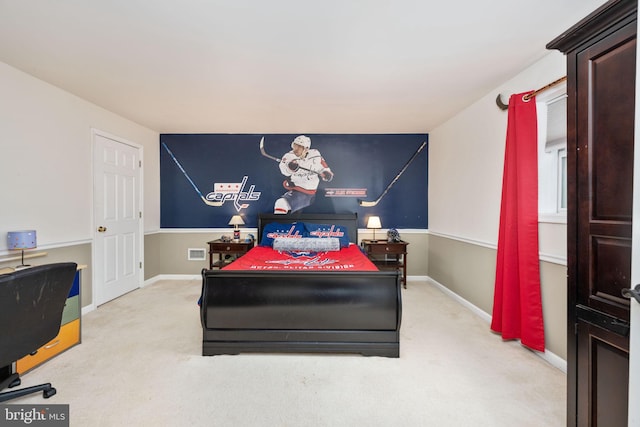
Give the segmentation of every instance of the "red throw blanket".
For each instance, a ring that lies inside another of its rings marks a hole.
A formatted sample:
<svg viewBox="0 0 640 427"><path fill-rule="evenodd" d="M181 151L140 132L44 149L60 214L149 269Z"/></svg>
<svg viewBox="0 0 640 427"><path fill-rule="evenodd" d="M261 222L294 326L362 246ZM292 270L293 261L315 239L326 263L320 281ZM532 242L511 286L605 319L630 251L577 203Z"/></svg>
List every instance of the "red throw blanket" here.
<svg viewBox="0 0 640 427"><path fill-rule="evenodd" d="M227 270L252 270L256 271L277 270L290 270L299 271L303 270L332 271L342 270L347 271L378 271L377 267L365 256L357 245L353 244L339 251L319 252L297 252L275 251L271 247L259 246L253 248L243 256L222 269Z"/></svg>

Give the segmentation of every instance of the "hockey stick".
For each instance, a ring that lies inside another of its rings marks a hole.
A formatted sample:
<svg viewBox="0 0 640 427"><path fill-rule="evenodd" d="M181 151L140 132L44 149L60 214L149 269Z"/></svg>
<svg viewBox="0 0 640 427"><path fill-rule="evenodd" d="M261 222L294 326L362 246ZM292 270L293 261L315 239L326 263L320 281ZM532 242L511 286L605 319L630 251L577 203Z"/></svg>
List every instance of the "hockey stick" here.
<svg viewBox="0 0 640 427"><path fill-rule="evenodd" d="M358 200L359 205L365 207L372 207L377 205L380 201L387 193L395 183L405 171L411 163L419 154L427 144L425 140L422 144L409 160L382 193L376 200L370 201Z"/></svg>
<svg viewBox="0 0 640 427"><path fill-rule="evenodd" d="M220 201L216 202L208 200L204 197L202 193L186 172L182 166L178 161L167 145L163 141L162 145L171 157L180 170L187 179L191 185L206 205L211 206L218 207L223 205L224 201Z"/></svg>
<svg viewBox="0 0 640 427"><path fill-rule="evenodd" d="M262 155L266 157L279 163L283 160L282 159L268 154L265 150L264 145L264 137L262 137L260 141L260 151ZM300 166L297 168L314 173L320 176L322 176L320 172Z"/></svg>

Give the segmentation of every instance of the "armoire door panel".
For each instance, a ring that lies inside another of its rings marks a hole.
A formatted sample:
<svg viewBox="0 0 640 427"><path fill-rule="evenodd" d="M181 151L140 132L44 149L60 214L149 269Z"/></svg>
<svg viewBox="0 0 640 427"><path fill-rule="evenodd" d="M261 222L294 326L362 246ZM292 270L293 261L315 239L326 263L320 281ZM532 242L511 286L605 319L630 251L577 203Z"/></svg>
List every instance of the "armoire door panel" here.
<svg viewBox="0 0 640 427"><path fill-rule="evenodd" d="M577 426L627 427L628 397L629 353L628 340L616 334L588 323L578 321L578 347L582 350L578 354L578 388L581 401L578 406Z"/></svg>
<svg viewBox="0 0 640 427"><path fill-rule="evenodd" d="M577 218L578 235L577 250L578 267L577 278L577 303L584 305L622 319L629 320L629 303L621 296L621 289L630 287L633 156L635 104L633 94L628 88L635 86L635 23L629 23L616 32L591 45L577 54L578 99L583 101L577 104L577 143L576 147L578 183ZM624 81L625 85L610 83Z"/></svg>
<svg viewBox="0 0 640 427"><path fill-rule="evenodd" d="M591 257L591 277L589 281L591 286L588 290L588 295L580 295L581 303L597 310L605 312L624 320L629 320L629 300L622 296L621 289L630 287L631 263L631 240L627 238L621 238L602 236L593 236L590 253ZM586 293L584 288L580 288L581 294Z"/></svg>
<svg viewBox="0 0 640 427"><path fill-rule="evenodd" d="M633 97L626 85L611 85L606 82L624 81L635 82L635 57L636 41L634 35L635 29L629 26L616 35L616 41L604 40L588 49L582 54L585 58L584 66L589 68L586 78L590 78L590 101L593 127L589 145L589 160L592 171L593 196L591 210L591 220L631 221L632 211L632 198L619 196L632 194L632 180L626 178L632 175L632 162L628 161L633 155L634 119L635 113L626 100ZM606 171L615 164L618 174L599 173L600 169Z"/></svg>

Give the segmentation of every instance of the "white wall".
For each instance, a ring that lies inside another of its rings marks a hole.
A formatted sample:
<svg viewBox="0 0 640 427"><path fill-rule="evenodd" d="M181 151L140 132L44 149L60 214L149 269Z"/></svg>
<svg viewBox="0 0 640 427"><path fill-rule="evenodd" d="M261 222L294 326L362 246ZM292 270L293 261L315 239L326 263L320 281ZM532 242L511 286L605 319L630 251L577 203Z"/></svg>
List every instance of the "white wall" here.
<svg viewBox="0 0 640 427"><path fill-rule="evenodd" d="M429 232L494 247L497 245L507 117L507 112L496 107L495 98L500 92L505 103L510 95L540 88L566 74L566 59L561 53L553 51L519 74L429 133L430 160L429 165ZM541 224L540 237L540 253L566 260L566 226L554 224Z"/></svg>
<svg viewBox="0 0 640 427"><path fill-rule="evenodd" d="M143 146L144 156L144 213L145 231L159 229L159 170L158 133L143 127L0 62L0 180L1 184L0 217L0 253L6 253L7 246L5 236L7 230L37 229L39 247L66 245L93 239L92 208L92 150L91 129L95 128Z"/></svg>
<svg viewBox="0 0 640 427"><path fill-rule="evenodd" d="M495 274L495 255L497 246L507 118L507 113L496 106L496 96L501 93L505 103L511 94L525 92L542 87L566 74L566 58L558 52L550 52L546 56L485 96L430 133L429 188L429 233L437 237L429 239L429 276L489 317L492 309ZM544 358L559 369L566 369L567 338L566 239L566 224L540 223L540 249L541 261L541 285L546 347Z"/></svg>

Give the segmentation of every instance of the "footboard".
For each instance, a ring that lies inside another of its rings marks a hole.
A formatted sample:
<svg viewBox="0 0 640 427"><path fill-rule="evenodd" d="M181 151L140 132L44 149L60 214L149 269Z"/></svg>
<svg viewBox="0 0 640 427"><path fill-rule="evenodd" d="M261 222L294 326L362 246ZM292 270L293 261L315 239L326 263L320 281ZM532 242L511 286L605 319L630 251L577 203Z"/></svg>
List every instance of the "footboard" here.
<svg viewBox="0 0 640 427"><path fill-rule="evenodd" d="M234 354L245 352L311 352L356 353L392 357L399 357L399 334L402 310L400 280L397 272L325 272L305 271L297 272L204 270L201 309L201 320L203 328L203 355Z"/></svg>

